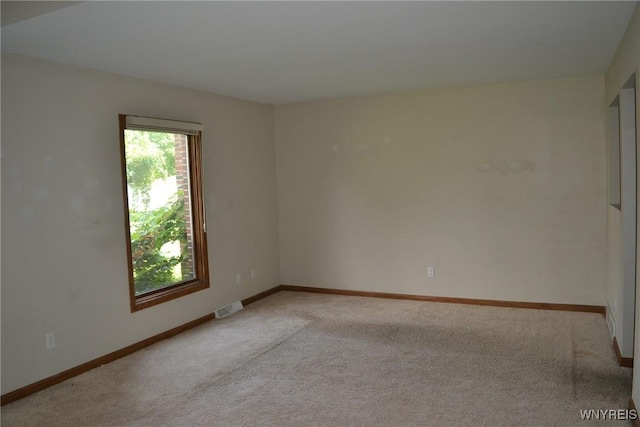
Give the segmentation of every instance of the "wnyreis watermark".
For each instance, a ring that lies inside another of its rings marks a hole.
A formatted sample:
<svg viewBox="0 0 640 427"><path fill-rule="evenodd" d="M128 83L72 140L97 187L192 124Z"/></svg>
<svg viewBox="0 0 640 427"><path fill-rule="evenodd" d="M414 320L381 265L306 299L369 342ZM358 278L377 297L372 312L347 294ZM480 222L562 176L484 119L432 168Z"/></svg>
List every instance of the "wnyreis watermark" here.
<svg viewBox="0 0 640 427"><path fill-rule="evenodd" d="M638 414L637 410L633 409L585 409L580 411L581 420L638 420Z"/></svg>

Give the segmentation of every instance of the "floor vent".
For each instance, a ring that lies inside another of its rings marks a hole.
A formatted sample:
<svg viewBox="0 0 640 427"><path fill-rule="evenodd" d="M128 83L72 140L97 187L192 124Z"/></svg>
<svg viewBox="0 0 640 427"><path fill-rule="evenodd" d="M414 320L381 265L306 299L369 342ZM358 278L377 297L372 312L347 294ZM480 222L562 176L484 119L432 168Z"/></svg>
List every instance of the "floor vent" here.
<svg viewBox="0 0 640 427"><path fill-rule="evenodd" d="M237 301L226 306L219 308L214 311L216 319L220 319L243 309L243 306L241 301Z"/></svg>
<svg viewBox="0 0 640 427"><path fill-rule="evenodd" d="M609 330L612 337L615 337L616 330L615 326L615 319L612 312L611 308L608 302L607 303L606 318L606 322Z"/></svg>

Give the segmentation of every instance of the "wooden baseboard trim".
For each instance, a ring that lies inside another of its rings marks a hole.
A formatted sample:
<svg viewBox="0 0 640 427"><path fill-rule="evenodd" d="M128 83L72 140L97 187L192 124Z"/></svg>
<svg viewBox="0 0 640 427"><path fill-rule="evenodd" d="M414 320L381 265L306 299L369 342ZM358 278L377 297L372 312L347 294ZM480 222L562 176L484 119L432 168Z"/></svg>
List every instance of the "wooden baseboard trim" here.
<svg viewBox="0 0 640 427"><path fill-rule="evenodd" d="M245 299L241 301L244 307L264 298L280 291L282 287L282 285L278 285L278 286L272 288Z"/></svg>
<svg viewBox="0 0 640 427"><path fill-rule="evenodd" d="M596 313L605 315L605 307L601 306L566 304L544 303L537 303L510 301L476 299L462 298L440 297L417 295L358 291L300 286L284 285L280 285L279 290L341 295L396 299L463 304L502 307L566 311Z"/></svg>
<svg viewBox="0 0 640 427"><path fill-rule="evenodd" d="M613 340L613 345L616 356L617 359L620 366L623 367L629 368L633 368L633 358L626 357L622 357L622 356L616 337L614 337Z"/></svg>
<svg viewBox="0 0 640 427"><path fill-rule="evenodd" d="M100 366L118 359L163 340L181 333L187 330L211 320L215 317L213 313L207 315L136 343L67 370L0 396L0 405L5 405L12 402L81 374Z"/></svg>
<svg viewBox="0 0 640 427"><path fill-rule="evenodd" d="M37 392L81 374L100 366L116 360L156 343L179 334L214 319L215 315L211 313L187 323L171 329L126 347L64 371L49 377L0 396L0 407ZM279 291L281 286L277 286L268 290L243 300L242 301L243 305L248 305L256 301Z"/></svg>
<svg viewBox="0 0 640 427"><path fill-rule="evenodd" d="M242 300L243 305L248 305L280 291L291 291L354 296L411 300L504 307L587 312L605 314L605 308L600 306L542 303L535 303L461 298L439 297L416 295L347 290L287 285L280 285ZM0 396L0 407L13 402L95 368L121 358L158 342L174 336L209 321L214 319L216 315L212 313L103 356L82 364ZM622 358L617 343L614 337L614 346L620 366L633 367L633 358Z"/></svg>

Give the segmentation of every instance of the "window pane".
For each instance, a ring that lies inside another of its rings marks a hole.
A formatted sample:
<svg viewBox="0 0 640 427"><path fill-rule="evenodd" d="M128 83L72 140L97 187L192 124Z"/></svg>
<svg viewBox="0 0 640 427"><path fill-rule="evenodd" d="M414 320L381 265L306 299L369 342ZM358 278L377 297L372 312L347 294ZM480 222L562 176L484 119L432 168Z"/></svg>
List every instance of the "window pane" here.
<svg viewBox="0 0 640 427"><path fill-rule="evenodd" d="M136 296L184 282L195 278L192 214L190 195L188 143L188 136L179 134L130 130L125 130L124 136L132 263Z"/></svg>

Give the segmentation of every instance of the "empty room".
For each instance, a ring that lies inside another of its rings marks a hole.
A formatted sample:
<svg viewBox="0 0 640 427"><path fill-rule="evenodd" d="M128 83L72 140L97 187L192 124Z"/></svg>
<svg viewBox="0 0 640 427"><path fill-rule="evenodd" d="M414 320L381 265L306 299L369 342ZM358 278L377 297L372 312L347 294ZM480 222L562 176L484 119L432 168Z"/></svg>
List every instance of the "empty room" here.
<svg viewBox="0 0 640 427"><path fill-rule="evenodd" d="M639 425L640 380L634 375L634 356L640 345L638 274L638 121L640 117L640 7L636 1L551 2L253 1L2 1L1 118L1 420L3 426L455 426Z"/></svg>

